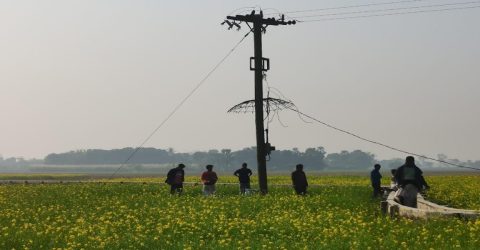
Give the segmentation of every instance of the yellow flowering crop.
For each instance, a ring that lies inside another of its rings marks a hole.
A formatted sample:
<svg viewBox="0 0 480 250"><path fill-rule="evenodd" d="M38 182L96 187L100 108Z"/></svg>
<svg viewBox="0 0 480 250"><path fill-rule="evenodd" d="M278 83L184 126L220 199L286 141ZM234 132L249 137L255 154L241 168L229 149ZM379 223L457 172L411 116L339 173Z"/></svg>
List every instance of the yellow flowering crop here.
<svg viewBox="0 0 480 250"><path fill-rule="evenodd" d="M215 197L202 197L201 186L187 185L182 196L171 196L167 186L148 182L162 182L164 178L135 178L139 183L123 183L33 184L0 185L0 249L308 249L480 249L480 220L440 219L417 221L384 217L380 212L380 200L371 198L371 189L368 176L310 176L309 194L304 197L296 196L290 186L290 176L271 176L269 184L285 184L277 186L272 185L267 196L254 195L240 196L237 185L219 185ZM436 176L426 178L432 187L427 196L460 207L479 208L478 190L480 181L478 177L464 176ZM232 176L220 176L220 182L236 183L237 179ZM188 177L187 181L198 182L196 177Z"/></svg>

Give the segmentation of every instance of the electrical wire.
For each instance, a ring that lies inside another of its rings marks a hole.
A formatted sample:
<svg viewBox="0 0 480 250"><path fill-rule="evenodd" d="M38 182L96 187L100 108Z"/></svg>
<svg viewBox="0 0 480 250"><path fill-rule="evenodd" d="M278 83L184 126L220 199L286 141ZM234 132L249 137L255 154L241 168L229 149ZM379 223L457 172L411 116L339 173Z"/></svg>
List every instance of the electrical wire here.
<svg viewBox="0 0 480 250"><path fill-rule="evenodd" d="M189 98L193 95L220 66L237 48L245 39L251 32L251 31L245 34L223 58L206 74L204 78L200 80L197 84L180 102L158 126L149 134L139 146L135 148L135 149L120 166L116 170L109 178L113 178L118 172L122 168L128 163L131 159L151 138L176 112L180 109Z"/></svg>
<svg viewBox="0 0 480 250"><path fill-rule="evenodd" d="M471 1L469 2L452 3L440 4L427 5L415 6L404 7L385 9L381 9L365 10L348 12L330 13L321 14L315 15L298 16L294 16L290 17L293 19L300 18L309 18L316 17L331 16L342 15L361 14L366 13L385 12L401 10L419 9L426 8L440 7L451 6L461 5L476 4L480 4L480 1Z"/></svg>
<svg viewBox="0 0 480 250"><path fill-rule="evenodd" d="M291 103L295 103L289 98L285 96L278 88L272 87L270 83L268 82L266 77L264 77L264 80L267 85L269 91L273 91L272 92L277 94L279 99L283 99L288 101ZM279 123L284 127L288 127L283 124L283 122L281 122L278 112L275 114L277 114ZM299 119L306 123L313 123L305 120L304 120L300 114L298 114ZM294 107L298 110L298 108Z"/></svg>
<svg viewBox="0 0 480 250"><path fill-rule="evenodd" d="M234 13L239 11L242 10L242 12L249 10L254 9L257 7L255 6L247 7L249 6L245 7L238 8L232 11L228 14L228 16L234 14Z"/></svg>
<svg viewBox="0 0 480 250"><path fill-rule="evenodd" d="M404 1L395 1L389 2L375 3L365 4L355 5L351 5L336 7L321 8L313 9L290 11L284 12L284 14L301 13L311 12L315 12L329 10L347 9L352 8L370 7L372 6L393 5L397 4L412 3L416 2L431 1L429 0L406 0Z"/></svg>
<svg viewBox="0 0 480 250"><path fill-rule="evenodd" d="M411 152L404 150L376 141L360 136L356 134L337 127L329 124L325 122L319 120L298 110L298 108L294 109L295 108L286 107L289 109L301 115L319 123L325 126L338 131L349 135L361 140L374 144L402 153L410 155L413 155L421 158L430 160L442 163L460 168L462 168L480 171L480 168L469 167L449 162L442 160L437 159L427 156L412 152Z"/></svg>
<svg viewBox="0 0 480 250"><path fill-rule="evenodd" d="M384 12L415 9L422 9L424 10L398 12L369 15L352 16L331 18L325 18L313 20L295 20L298 22L313 22L333 20L362 18L397 15L434 12L480 8L480 6L469 6L435 9L424 9L429 8L451 6L473 4L478 4L480 1L472 1L470 2L452 3L417 6L402 7L396 8L371 10L367 10L347 12L321 14L317 15L299 16L295 16L292 18L305 18L340 15L346 15L367 13ZM456 167L480 171L480 168L469 167L458 164L411 152L360 136L354 133L339 128L317 119L300 111L295 105L294 107L285 107L297 113L302 120L303 120L302 116L310 119L330 128L354 137L361 140L387 148L391 150L410 155L413 155L421 158L438 162ZM329 10L333 10L364 7L406 3L421 2L426 0L408 0L406 1L400 1L355 5L327 8L284 12L285 14L290 13L296 13L315 12ZM264 74L264 79L267 84L268 90L268 95L270 95L270 90L275 89L270 86ZM271 121L269 118L269 111L267 106L267 128ZM281 14L279 13L269 13L268 15ZM279 90L280 95L284 96ZM272 118L275 116L275 113ZM277 116L279 118L278 113Z"/></svg>
<svg viewBox="0 0 480 250"><path fill-rule="evenodd" d="M296 20L298 23L315 22L327 21L338 20L352 19L365 18L376 17L387 16L400 15L413 14L422 13L435 12L439 12L457 10L462 10L480 8L480 5L476 6L461 7L451 8L438 9L428 10L408 11L404 12L384 13L380 14L368 15L353 16L345 17L325 18L310 20Z"/></svg>
<svg viewBox="0 0 480 250"><path fill-rule="evenodd" d="M284 124L281 120L279 113L279 111L274 112L276 113L277 120L282 127L287 128L288 126Z"/></svg>

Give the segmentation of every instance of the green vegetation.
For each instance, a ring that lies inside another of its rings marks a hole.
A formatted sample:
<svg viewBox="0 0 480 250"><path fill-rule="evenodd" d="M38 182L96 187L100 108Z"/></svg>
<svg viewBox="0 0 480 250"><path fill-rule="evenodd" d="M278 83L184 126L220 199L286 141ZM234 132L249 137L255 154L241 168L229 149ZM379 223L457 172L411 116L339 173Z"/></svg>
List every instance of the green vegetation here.
<svg viewBox="0 0 480 250"><path fill-rule="evenodd" d="M169 196L167 186L148 183L144 184L96 183L66 184L0 185L0 249L50 249L54 248L77 249L218 249L317 249L321 248L338 249L443 249L447 248L480 249L480 220L466 221L458 219L441 219L418 221L385 217L380 214L379 201L372 199L368 178L345 176L316 176L310 178L310 183L322 185L310 188L310 193L305 197L297 197L289 187L271 187L269 195L263 197L257 195L239 196L236 185L219 186L216 197L202 197L200 186L187 186L183 196ZM455 205L459 204L479 209L480 202L476 198L480 183L480 177L458 176L453 177L435 176L427 179L433 186L428 196L437 198L450 197L449 202ZM289 176L273 176L269 183L289 184ZM223 182L236 182L234 177L220 177ZM137 179L137 181L164 181L162 178ZM458 185L467 192L460 193L450 187ZM192 182L199 177L189 177Z"/></svg>
<svg viewBox="0 0 480 250"><path fill-rule="evenodd" d="M80 174L0 174L0 180L76 180L90 178L88 175Z"/></svg>

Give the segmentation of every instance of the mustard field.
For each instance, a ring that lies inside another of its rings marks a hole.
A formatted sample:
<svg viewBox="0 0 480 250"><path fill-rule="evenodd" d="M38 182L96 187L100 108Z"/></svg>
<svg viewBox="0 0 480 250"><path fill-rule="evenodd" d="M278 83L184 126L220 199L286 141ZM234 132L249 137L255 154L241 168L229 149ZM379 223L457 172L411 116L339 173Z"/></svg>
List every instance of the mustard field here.
<svg viewBox="0 0 480 250"><path fill-rule="evenodd" d="M271 186L267 196L256 195L240 196L236 185L217 185L217 194L213 197L202 197L200 185L186 186L183 196L171 196L167 186L148 182L163 182L163 178L143 178L129 179L140 183L4 184L0 186L0 249L309 249L480 249L480 220L443 219L419 220L384 217L380 211L380 200L371 198L371 189L368 178L363 176L309 176L310 187L308 196L297 197L289 186ZM454 207L480 209L480 176L426 176L431 188L427 194L428 198ZM269 178L269 184L290 184L289 176L274 176ZM220 176L220 183L234 183L236 178ZM197 182L199 177L188 177L186 181ZM385 186L389 181L384 176Z"/></svg>

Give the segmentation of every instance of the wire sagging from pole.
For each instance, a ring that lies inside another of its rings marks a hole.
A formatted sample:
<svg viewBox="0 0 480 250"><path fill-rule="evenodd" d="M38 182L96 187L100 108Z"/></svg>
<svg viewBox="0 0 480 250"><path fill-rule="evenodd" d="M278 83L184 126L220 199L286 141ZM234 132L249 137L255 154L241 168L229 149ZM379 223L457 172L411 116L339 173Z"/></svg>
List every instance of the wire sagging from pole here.
<svg viewBox="0 0 480 250"><path fill-rule="evenodd" d="M349 135L361 140L374 144L402 153L410 155L413 155L421 158L430 160L438 162L457 167L462 168L480 171L480 168L477 168L465 166L437 159L423 155L412 152L411 152L387 145L386 144L369 139L366 138L340 128L336 127L325 122L319 120L298 110L298 108L294 108L286 107L289 109L301 115L325 126L338 131Z"/></svg>
<svg viewBox="0 0 480 250"><path fill-rule="evenodd" d="M116 170L110 177L111 178L117 174L119 170L125 166L131 159L153 136L172 116L178 111L189 98L193 95L220 66L237 48L245 39L251 32L251 30L245 34L225 56L206 74L204 78L200 80L194 88L182 99L162 122L149 134L139 146L135 148L135 149L120 166Z"/></svg>

